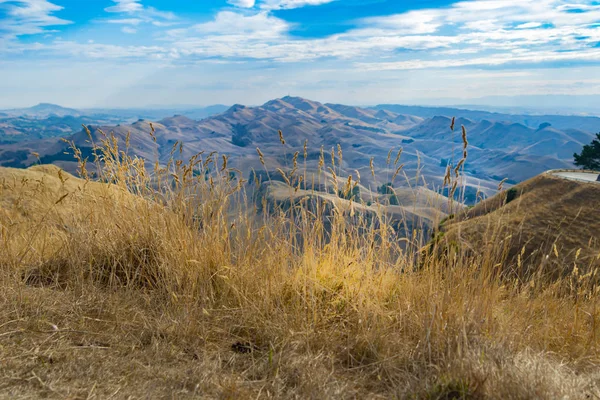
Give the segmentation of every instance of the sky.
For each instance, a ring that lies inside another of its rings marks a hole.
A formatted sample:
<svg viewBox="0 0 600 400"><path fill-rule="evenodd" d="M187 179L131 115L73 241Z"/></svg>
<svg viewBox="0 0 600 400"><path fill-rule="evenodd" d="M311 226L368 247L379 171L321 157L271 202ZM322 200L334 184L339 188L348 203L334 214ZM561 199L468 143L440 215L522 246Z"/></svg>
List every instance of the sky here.
<svg viewBox="0 0 600 400"><path fill-rule="evenodd" d="M27 107L44 101L71 107L144 107L225 104L257 104L290 94L324 102L364 105L384 103L419 104L483 104L493 98L527 99L523 105L535 106L542 99L555 99L557 105L569 107L569 96L600 96L600 0L414 0L0 0L0 108Z"/></svg>

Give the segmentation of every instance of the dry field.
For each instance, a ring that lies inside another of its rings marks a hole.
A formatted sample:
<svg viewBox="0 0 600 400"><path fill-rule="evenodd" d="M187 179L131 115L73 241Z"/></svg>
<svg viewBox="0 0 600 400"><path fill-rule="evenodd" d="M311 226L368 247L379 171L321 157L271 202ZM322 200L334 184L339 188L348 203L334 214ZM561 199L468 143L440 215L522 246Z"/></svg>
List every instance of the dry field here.
<svg viewBox="0 0 600 400"><path fill-rule="evenodd" d="M402 245L385 222L362 218L346 208L322 215L324 207L308 210L300 203L288 209L259 214L246 193L251 184L234 180L224 158L206 154L153 171L145 171L143 162L128 157L109 136L103 143L103 183L87 181L84 168L80 179L47 165L24 170L0 168L0 398L128 399L133 398L245 398L554 399L592 399L600 397L600 317L595 272L585 277L572 273L559 277L530 274L530 278L514 279L503 272L506 248L486 241L487 250L474 252L453 241L436 240L434 252L417 251L428 241L417 232ZM351 189L352 181L340 176L340 188ZM530 272L542 266L522 265Z"/></svg>

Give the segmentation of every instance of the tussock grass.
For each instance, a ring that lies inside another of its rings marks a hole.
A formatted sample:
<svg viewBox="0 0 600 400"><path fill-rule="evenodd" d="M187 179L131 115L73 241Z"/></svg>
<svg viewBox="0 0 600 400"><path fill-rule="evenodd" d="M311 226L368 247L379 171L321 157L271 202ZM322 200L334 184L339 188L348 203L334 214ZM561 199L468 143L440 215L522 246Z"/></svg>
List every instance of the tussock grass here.
<svg viewBox="0 0 600 400"><path fill-rule="evenodd" d="M53 167L35 167L29 170L2 169L0 267L0 396L68 398L193 398L412 398L435 399L476 398L592 398L599 395L599 364L598 299L593 281L584 281L573 291L571 278L544 282L520 282L507 279L501 271L505 248L493 247L477 253L462 250L460 244L438 239L433 252L421 252L427 240L419 232L400 242L383 215L375 220L353 215L353 210L317 203L307 208L299 201L284 209L259 210L251 200L251 187L216 154L200 154L185 162L174 159L169 165L149 171L108 135L100 147L97 172L104 184L71 176ZM461 166L447 176L454 192ZM287 175L293 188L300 178Z"/></svg>

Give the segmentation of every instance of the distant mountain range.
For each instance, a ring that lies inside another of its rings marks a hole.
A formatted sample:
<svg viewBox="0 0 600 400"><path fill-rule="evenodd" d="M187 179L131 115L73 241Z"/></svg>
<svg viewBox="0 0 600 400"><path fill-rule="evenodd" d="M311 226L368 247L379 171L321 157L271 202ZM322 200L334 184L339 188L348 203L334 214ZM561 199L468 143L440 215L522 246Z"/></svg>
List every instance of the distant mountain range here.
<svg viewBox="0 0 600 400"><path fill-rule="evenodd" d="M436 116L459 116L477 121L484 120L519 123L527 126L533 128L545 123L549 123L556 128L561 129L576 129L590 131L600 131L600 117L595 116L563 115L525 114L523 113L511 114L487 111L445 107L430 107L414 106L392 105L378 105L373 109L383 110L387 110L402 114L408 114L428 118Z"/></svg>
<svg viewBox="0 0 600 400"><path fill-rule="evenodd" d="M5 110L0 111L0 144L9 144L19 142L66 136L73 134L81 130L82 125L106 125L130 124L140 119L153 120L160 120L178 113L194 119L202 119L222 112L230 108L222 105L216 105L203 108L197 108L180 110L166 109L86 109L78 110L51 104L43 103L29 108Z"/></svg>
<svg viewBox="0 0 600 400"><path fill-rule="evenodd" d="M188 110L188 114L157 118L147 118L115 125L114 121L136 119L143 111L121 110L121 114L113 114L114 110L88 115L80 111L42 104L18 116L16 109L8 112L12 117L0 117L0 139L6 144L0 145L0 166L26 167L37 162L58 164L69 171L75 171L75 162L66 145L59 137L66 137L90 155L91 149L87 134L74 125L81 122L90 128L96 141L100 139L99 131L113 132L122 142L129 131L132 135L131 151L151 161L158 155L160 163L166 162L176 141L184 142L183 153L177 156L185 159L200 151L216 151L230 156L232 162L248 174L251 169L263 170L255 151L259 146L267 161L267 169L289 168L294 151L302 152L306 140L309 147L306 162L307 171L316 171L322 147L327 155L340 144L344 157L336 163L336 174L361 174L362 184L373 189L390 179L397 167L387 162L390 149L394 155L401 148L405 177L402 173L395 184L399 186L421 184L424 179L431 185L440 185L448 164L455 166L462 156L461 124L468 132L468 159L464 166L466 175L465 191L467 199L473 202L478 191L484 194L494 193L500 181L507 178L509 183L518 183L549 169L573 168L572 155L593 139L593 132L600 130L600 117L511 115L460 109L387 105L365 108L336 104L325 104L297 97L287 96L253 108L241 105L211 107L199 110ZM150 138L149 120L155 121L157 143ZM374 178L370 173L371 158L378 172ZM457 116L455 133L450 130L452 116ZM278 130L282 130L286 142L284 147L279 141ZM35 119L35 127L25 128L24 123ZM40 154L40 160L33 156L32 151ZM164 111L151 110L157 115Z"/></svg>
<svg viewBox="0 0 600 400"><path fill-rule="evenodd" d="M121 109L117 108L109 109L100 108L90 109L78 109L66 108L58 105L46 103L41 103L37 105L29 108L20 108L16 109L0 110L0 118L14 118L19 117L33 119L45 119L51 117L85 117L90 120L107 121L112 121L116 123L131 122L141 118L146 119L160 119L177 114L186 116L195 119L200 119L226 111L229 107L224 105L213 105L206 107L172 108L130 109Z"/></svg>

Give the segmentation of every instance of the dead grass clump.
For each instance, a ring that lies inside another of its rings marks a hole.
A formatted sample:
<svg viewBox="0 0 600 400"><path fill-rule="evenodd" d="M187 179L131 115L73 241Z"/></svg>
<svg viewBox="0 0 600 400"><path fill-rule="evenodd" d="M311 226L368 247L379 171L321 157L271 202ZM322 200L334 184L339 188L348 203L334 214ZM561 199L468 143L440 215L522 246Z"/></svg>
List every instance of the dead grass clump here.
<svg viewBox="0 0 600 400"><path fill-rule="evenodd" d="M106 286L158 289L165 280L161 275L162 265L160 243L139 240L111 242L100 242L103 246L97 246L98 242L88 239L81 242L70 242L71 248L67 248L53 258L45 261L39 266L23 273L26 284L37 286L52 286L63 287L68 284L76 284L87 281Z"/></svg>

